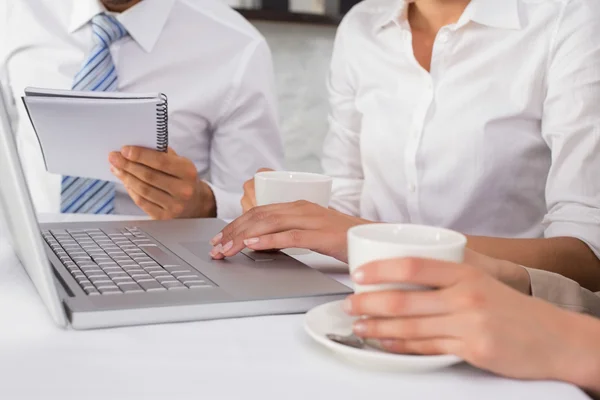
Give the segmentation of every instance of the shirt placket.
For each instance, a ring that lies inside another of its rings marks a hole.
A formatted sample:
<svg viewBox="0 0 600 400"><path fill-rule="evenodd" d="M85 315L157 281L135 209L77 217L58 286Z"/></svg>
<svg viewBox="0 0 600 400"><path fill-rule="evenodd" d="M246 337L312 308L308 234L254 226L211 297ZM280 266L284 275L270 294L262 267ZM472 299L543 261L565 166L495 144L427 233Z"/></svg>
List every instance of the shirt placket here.
<svg viewBox="0 0 600 400"><path fill-rule="evenodd" d="M414 56L414 52L412 44L412 35L409 30L405 36L405 48L409 53L415 65L421 72L421 93L416 96L412 120L406 141L405 154L405 161L406 203L411 223L423 223L419 200L421 189L421 183L419 179L418 169L428 167L419 163L420 153L428 151L420 146L422 141L424 132L427 126L430 110L435 97L435 91L438 84L442 66L442 53L450 38L450 27L444 27L439 32L434 44L431 63L430 72L426 71L418 62Z"/></svg>

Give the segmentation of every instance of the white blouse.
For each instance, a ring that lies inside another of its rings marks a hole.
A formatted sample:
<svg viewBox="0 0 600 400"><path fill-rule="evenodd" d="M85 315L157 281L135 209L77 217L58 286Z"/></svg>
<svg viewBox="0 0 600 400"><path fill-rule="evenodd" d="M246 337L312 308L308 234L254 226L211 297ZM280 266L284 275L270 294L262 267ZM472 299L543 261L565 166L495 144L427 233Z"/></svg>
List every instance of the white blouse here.
<svg viewBox="0 0 600 400"><path fill-rule="evenodd" d="M325 144L323 165L326 173L335 178L332 206L344 212L379 221L427 224L452 228L468 234L515 238L576 237L587 243L600 256L600 0L472 0L458 23L442 28L435 41L430 74L414 58L411 30L407 20L408 1L366 0L349 13L339 28L329 80L331 109L329 134Z"/></svg>

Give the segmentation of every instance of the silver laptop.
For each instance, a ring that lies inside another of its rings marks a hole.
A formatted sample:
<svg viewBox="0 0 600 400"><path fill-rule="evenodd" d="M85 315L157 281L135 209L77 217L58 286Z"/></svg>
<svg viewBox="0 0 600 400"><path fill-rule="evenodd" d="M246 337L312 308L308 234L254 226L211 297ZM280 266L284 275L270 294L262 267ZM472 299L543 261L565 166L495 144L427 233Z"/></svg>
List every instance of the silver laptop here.
<svg viewBox="0 0 600 400"><path fill-rule="evenodd" d="M214 261L209 257L210 246L209 241L226 223L216 219L194 220L38 224L19 158L6 107L0 94L0 215L4 215L12 246L56 324L81 329L265 315L302 313L317 305L343 298L351 292L349 288L282 253L244 253L224 261Z"/></svg>

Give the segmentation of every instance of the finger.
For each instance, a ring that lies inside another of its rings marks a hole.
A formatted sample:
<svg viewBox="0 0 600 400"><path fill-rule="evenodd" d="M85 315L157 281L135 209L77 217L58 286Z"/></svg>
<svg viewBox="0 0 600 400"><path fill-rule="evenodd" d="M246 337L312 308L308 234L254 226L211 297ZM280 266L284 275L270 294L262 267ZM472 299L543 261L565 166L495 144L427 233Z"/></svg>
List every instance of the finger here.
<svg viewBox="0 0 600 400"><path fill-rule="evenodd" d="M442 316L403 318L383 319L360 319L356 321L353 328L354 332L357 336L375 339L399 339L406 340L427 339L443 337L461 338L462 326L465 319L462 315L444 315Z"/></svg>
<svg viewBox="0 0 600 400"><path fill-rule="evenodd" d="M394 259L378 261L370 263L360 268L353 273L353 280L357 283L365 285L369 284L392 283L407 283L435 287L448 287L456 284L467 276L478 272L483 273L472 267L465 264L459 264L443 261L413 258L405 258L403 259Z"/></svg>
<svg viewBox="0 0 600 400"><path fill-rule="evenodd" d="M275 213L266 218L254 221L251 220L247 225L239 227L238 230L228 233L224 233L222 253L227 257L235 255L247 247L246 242L255 243L257 238L267 235L279 234L278 239L280 244L286 243L296 243L292 247L296 247L306 245L300 241L305 241L310 238L310 234L305 231L310 230L314 231L319 225L321 221L317 218L291 214L283 215ZM279 248L287 248L285 247L276 247Z"/></svg>
<svg viewBox="0 0 600 400"><path fill-rule="evenodd" d="M146 213L150 217L155 220L161 220L168 219L163 208L156 204L146 199L134 190L131 188L125 187L128 193L136 205Z"/></svg>
<svg viewBox="0 0 600 400"><path fill-rule="evenodd" d="M390 352L402 354L429 355L459 355L463 346L460 340L452 338L433 338L435 339L413 340L383 340L379 343L383 349Z"/></svg>
<svg viewBox="0 0 600 400"><path fill-rule="evenodd" d="M167 193L157 188L146 183L134 176L123 171L119 172L114 171L115 175L119 176L122 181L127 188L133 190L138 195L148 201L162 208L165 214L169 214L167 218L172 218L180 214L184 211L184 204L178 201Z"/></svg>
<svg viewBox="0 0 600 400"><path fill-rule="evenodd" d="M179 156L171 149L166 153L150 149L134 146L125 146L120 153L127 161L137 164L141 164L156 170L182 179L189 180L196 179L197 175L197 171L193 163L189 160Z"/></svg>
<svg viewBox="0 0 600 400"><path fill-rule="evenodd" d="M411 291L401 291L387 291L363 293L351 296L345 301L345 311L351 315L366 315L372 317L403 317L426 316L445 314L451 311L451 306L444 295L441 291L425 291L421 292Z"/></svg>
<svg viewBox="0 0 600 400"><path fill-rule="evenodd" d="M277 250L293 248L298 248L316 250L326 239L324 234L314 231L295 229L285 231L244 240L244 245L252 250L261 251L277 249Z"/></svg>
<svg viewBox="0 0 600 400"><path fill-rule="evenodd" d="M248 197L244 196L241 201L241 204L243 212L245 213L251 209L255 206L252 201Z"/></svg>
<svg viewBox="0 0 600 400"><path fill-rule="evenodd" d="M221 244L225 244L232 240L231 238L237 236L235 232L245 231L248 225L255 223L261 219L265 219L276 212L280 212L282 214L298 214L299 202L295 203L283 203L257 207L253 208L229 224L209 242L214 246Z"/></svg>
<svg viewBox="0 0 600 400"><path fill-rule="evenodd" d="M129 161L119 155L111 156L111 162L113 166L111 170L117 177L123 181L123 177L119 176L121 172L125 172L150 185L170 194L172 196L187 202L192 198L194 191L194 185L189 181L183 181L173 176L141 164Z"/></svg>
<svg viewBox="0 0 600 400"><path fill-rule="evenodd" d="M254 179L244 182L244 194L241 202L242 206L243 212L246 212L255 206L256 206L256 199L255 192Z"/></svg>

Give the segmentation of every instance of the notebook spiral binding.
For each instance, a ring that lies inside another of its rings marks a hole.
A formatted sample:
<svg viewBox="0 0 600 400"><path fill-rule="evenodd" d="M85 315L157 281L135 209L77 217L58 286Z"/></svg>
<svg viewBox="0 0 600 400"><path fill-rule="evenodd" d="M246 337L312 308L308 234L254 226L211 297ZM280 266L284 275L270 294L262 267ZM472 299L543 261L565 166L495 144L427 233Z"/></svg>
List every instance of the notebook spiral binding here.
<svg viewBox="0 0 600 400"><path fill-rule="evenodd" d="M168 99L166 95L161 93L160 96L162 100L161 102L157 104L157 150L163 152L167 152L169 143L168 134Z"/></svg>

